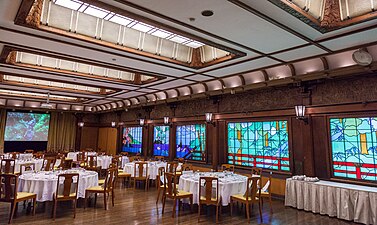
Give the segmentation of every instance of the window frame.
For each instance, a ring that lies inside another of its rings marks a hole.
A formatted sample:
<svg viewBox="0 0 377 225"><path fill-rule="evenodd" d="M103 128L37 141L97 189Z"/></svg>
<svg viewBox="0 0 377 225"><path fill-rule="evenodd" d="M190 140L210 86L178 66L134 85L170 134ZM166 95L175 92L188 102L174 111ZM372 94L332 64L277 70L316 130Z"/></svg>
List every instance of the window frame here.
<svg viewBox="0 0 377 225"><path fill-rule="evenodd" d="M177 127L180 126L200 125L204 125L205 129L205 147L204 151L205 155L205 159L203 160L197 160L189 159L185 159L187 162L198 163L198 164L203 163L207 163L208 161L208 133L207 124L203 121L194 121L190 122L180 123L174 124L174 129L173 131L175 132L174 137L174 150L173 148L174 159L178 159L177 156Z"/></svg>
<svg viewBox="0 0 377 225"><path fill-rule="evenodd" d="M143 128L142 126L134 125L123 125L121 128L121 151L119 152L124 152L123 149L123 137L124 129L127 128L131 128L140 127L141 129L141 147L140 151L141 150L139 154L142 155L144 153L143 150L143 138L144 140ZM135 155L139 153L129 152L127 153L131 154L135 154Z"/></svg>
<svg viewBox="0 0 377 225"><path fill-rule="evenodd" d="M288 131L288 141L289 163L289 171L277 170L265 168L257 167L263 169L264 171L271 172L277 174L288 175L292 175L294 166L293 167L294 157L292 149L292 138L291 136L292 132L291 121L292 117L286 116L288 117L257 117L259 118L253 117L248 117L237 119L232 119L226 120L226 133L225 131L226 144L225 155L226 157L224 162L228 163L229 148L228 137L228 127L229 123L233 123L254 122L261 122L282 121L287 121ZM237 168L242 169L248 169L248 170L252 168L252 166L247 166L231 164L233 165Z"/></svg>
<svg viewBox="0 0 377 225"><path fill-rule="evenodd" d="M335 176L334 173L332 151L331 130L331 128L330 119L349 118L354 118L377 117L377 111L373 111L375 112L357 113L344 113L333 115L328 115L326 116L327 136L327 148L328 148L327 152L328 166L330 174L329 173L330 180L341 182L351 183L353 184L366 185L377 186L376 181L357 179L352 178Z"/></svg>

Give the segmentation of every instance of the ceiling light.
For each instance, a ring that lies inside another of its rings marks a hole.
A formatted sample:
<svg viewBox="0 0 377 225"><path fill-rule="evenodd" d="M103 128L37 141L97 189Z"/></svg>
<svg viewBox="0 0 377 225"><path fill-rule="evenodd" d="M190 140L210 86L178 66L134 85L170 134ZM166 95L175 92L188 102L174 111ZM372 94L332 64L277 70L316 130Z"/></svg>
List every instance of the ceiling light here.
<svg viewBox="0 0 377 225"><path fill-rule="evenodd" d="M211 10L205 10L201 12L202 16L209 17L214 15L214 12Z"/></svg>

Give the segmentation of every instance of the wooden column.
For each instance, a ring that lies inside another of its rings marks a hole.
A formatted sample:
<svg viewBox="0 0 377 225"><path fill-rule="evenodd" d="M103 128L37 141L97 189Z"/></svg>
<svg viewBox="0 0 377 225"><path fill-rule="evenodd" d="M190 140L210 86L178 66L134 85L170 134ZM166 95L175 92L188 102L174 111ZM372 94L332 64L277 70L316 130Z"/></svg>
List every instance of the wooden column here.
<svg viewBox="0 0 377 225"><path fill-rule="evenodd" d="M170 135L169 142L169 160L172 161L177 157L175 157L176 155L176 149L175 145L176 139L176 126L171 126L169 130L170 132L169 137Z"/></svg>

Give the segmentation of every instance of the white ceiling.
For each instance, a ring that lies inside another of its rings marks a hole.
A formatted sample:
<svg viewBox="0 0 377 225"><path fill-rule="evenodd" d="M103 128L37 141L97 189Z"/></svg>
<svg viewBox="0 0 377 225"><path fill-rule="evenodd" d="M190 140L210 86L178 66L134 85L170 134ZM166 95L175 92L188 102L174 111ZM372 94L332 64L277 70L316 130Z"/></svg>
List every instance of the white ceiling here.
<svg viewBox="0 0 377 225"><path fill-rule="evenodd" d="M204 86L195 82L205 82L209 91L223 88L215 78L223 78L226 88L232 88L242 85L242 79L237 75L242 75L246 84L264 81L263 74L257 70L274 66L278 67L266 70L270 77L276 76L281 65L289 63L297 63L297 71L304 71L308 72L323 69L318 59L307 60L304 64L298 61L326 54L333 54L355 48L360 45L375 44L377 35L377 20L373 20L323 34L268 1L254 0L189 0L160 0L156 1L144 0L128 0L123 4L119 1L101 0L106 3L170 26L227 47L246 53L246 56L197 70L179 65L146 57L83 41L37 30L17 25L13 23L22 0L0 0L0 52L4 45L21 49L44 52L95 63L168 77L156 82L139 86L110 81L82 78L74 75L70 76L56 72L46 73L38 69L26 69L19 67L0 63L0 73L4 74L8 73L24 75L37 78L51 78L62 81L68 81L84 85L94 85L122 91L108 96L66 93L59 91L49 91L53 94L82 97L90 99L82 104L86 106L94 106L122 100L129 100L135 97L148 95L148 99L154 99L156 94L160 99L165 97L163 92L167 91L169 97L176 97L173 90L179 88L180 95L195 94L203 91ZM348 64L351 52L340 54L347 63L339 62L328 56L332 68ZM207 9L215 12L213 17L203 17L200 12ZM44 89L36 87L29 87L24 90L46 93ZM9 89L16 88L6 84L1 84L0 88ZM0 96L0 105L4 105L3 100L6 96ZM16 101L8 100L7 105L12 107L11 103ZM312 69L307 66L313 64L316 69ZM131 3L140 7L134 7L126 3ZM376 47L371 47L371 52L375 51ZM189 18L196 18L190 22ZM191 90L186 87L191 86Z"/></svg>

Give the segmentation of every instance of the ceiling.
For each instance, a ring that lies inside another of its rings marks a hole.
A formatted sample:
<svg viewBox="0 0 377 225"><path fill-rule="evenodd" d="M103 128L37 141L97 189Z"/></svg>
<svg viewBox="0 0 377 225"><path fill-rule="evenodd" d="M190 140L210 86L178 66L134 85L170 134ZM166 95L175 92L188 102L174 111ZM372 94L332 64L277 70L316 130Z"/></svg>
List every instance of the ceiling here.
<svg viewBox="0 0 377 225"><path fill-rule="evenodd" d="M186 33L210 43L240 52L243 56L200 68L192 68L172 62L142 55L98 43L14 24L22 0L1 0L0 5L0 52L9 49L67 59L77 62L157 77L163 77L152 82L126 83L94 76L84 76L79 73L67 73L61 70L46 70L37 66L31 67L8 63L4 60L0 62L0 74L11 76L73 84L82 89L86 85L88 90L98 90L98 93L86 92L72 87L68 89L10 82L0 79L0 106L16 108L39 108L49 93L57 98L50 98L56 110L81 111L103 111L136 107L205 96L239 92L252 89L322 78L324 74L329 74L333 71L350 67L366 71L358 66L352 59L352 53L359 48L366 48L373 57L377 60L377 20L373 19L323 33L316 29L269 1L245 0L161 0L157 1L141 0L101 0L102 3L113 6L127 13L135 14L150 21L176 29L178 33ZM202 10L212 10L215 14L209 18L201 15ZM99 89L112 90L101 94ZM13 91L25 92L25 94L14 93L9 95ZM375 62L370 67L375 71ZM26 93L44 94L37 96Z"/></svg>

